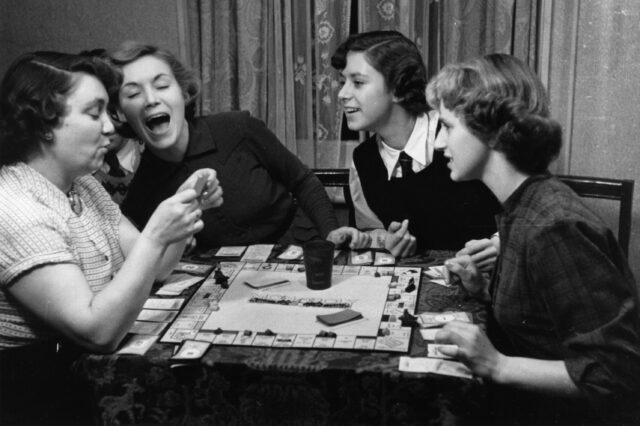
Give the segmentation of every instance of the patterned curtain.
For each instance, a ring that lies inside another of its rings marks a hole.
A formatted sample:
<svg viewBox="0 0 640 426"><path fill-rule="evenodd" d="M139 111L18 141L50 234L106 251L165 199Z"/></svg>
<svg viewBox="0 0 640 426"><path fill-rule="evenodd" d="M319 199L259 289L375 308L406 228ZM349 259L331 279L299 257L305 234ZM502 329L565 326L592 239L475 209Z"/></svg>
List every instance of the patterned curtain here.
<svg viewBox="0 0 640 426"><path fill-rule="evenodd" d="M376 1L358 0L358 24L359 32L363 32L375 30L397 30L413 40L421 50L430 75L435 73L440 67L429 67L431 58L437 55L438 26L437 21L438 2L431 0L380 0Z"/></svg>
<svg viewBox="0 0 640 426"><path fill-rule="evenodd" d="M286 146L310 167L347 167L350 161L350 152L358 141L341 141L342 111L337 102L338 74L330 65L331 54L349 34L352 9L357 8L357 32L379 29L395 29L412 38L421 49L431 76L447 62L467 59L491 52L512 53L535 67L538 0L220 0L192 0L186 2L189 52L192 66L199 72L203 82L203 93L198 107L201 114L232 110L247 110L264 121Z"/></svg>
<svg viewBox="0 0 640 426"><path fill-rule="evenodd" d="M348 35L350 15L350 3L340 0L195 0L187 3L190 53L192 66L199 71L203 82L203 93L198 106L201 115L228 110L247 110L265 122L287 147L311 167L337 167L343 154L339 143L341 116L337 103L338 75L330 66L330 57L340 41Z"/></svg>
<svg viewBox="0 0 640 426"><path fill-rule="evenodd" d="M434 75L444 64L470 59L477 56L495 52L510 53L520 58L535 67L536 63L537 13L539 0L380 0L376 1L358 0L358 17L360 32L378 29L390 29L399 31L416 42L421 49L430 76Z"/></svg>
<svg viewBox="0 0 640 426"><path fill-rule="evenodd" d="M511 54L523 60L535 69L537 64L537 52L536 48L538 27L537 23L540 0L450 0L440 2L440 33L442 37L439 59L441 65L451 62L455 62L490 53L506 53Z"/></svg>

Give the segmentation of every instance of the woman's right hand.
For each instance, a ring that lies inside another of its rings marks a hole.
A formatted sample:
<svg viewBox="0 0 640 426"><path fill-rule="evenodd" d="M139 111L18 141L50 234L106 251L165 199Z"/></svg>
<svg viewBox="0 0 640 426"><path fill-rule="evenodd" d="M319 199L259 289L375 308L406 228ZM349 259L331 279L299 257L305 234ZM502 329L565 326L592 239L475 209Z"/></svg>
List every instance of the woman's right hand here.
<svg viewBox="0 0 640 426"><path fill-rule="evenodd" d="M463 249L462 249L456 253L456 257L467 255L471 256L471 259L482 272L490 272L495 266L499 252L499 238L496 232L490 239L488 238L477 240L471 240L466 243Z"/></svg>
<svg viewBox="0 0 640 426"><path fill-rule="evenodd" d="M470 255L462 255L445 261L444 266L450 273L454 274L460 278L462 284L469 293L477 297L484 299L488 299L488 294L487 289L488 283L485 277L473 261Z"/></svg>
<svg viewBox="0 0 640 426"><path fill-rule="evenodd" d="M181 191L161 202L151 216L143 230L142 235L164 246L183 240L189 237L203 229L204 225L201 219L202 211L198 198L199 194L192 188L188 188Z"/></svg>
<svg viewBox="0 0 640 426"><path fill-rule="evenodd" d="M223 191L218 181L216 172L214 169L206 168L196 170L191 176L188 177L178 189L177 192L183 191L187 189L194 189L198 194L198 200L200 203L200 207L204 210L211 208L220 207L223 203Z"/></svg>
<svg viewBox="0 0 640 426"><path fill-rule="evenodd" d="M416 238L412 235L410 233L408 229L409 221L406 219L401 222L391 222L387 230L385 241L385 248L396 258L406 257L414 255L416 251Z"/></svg>

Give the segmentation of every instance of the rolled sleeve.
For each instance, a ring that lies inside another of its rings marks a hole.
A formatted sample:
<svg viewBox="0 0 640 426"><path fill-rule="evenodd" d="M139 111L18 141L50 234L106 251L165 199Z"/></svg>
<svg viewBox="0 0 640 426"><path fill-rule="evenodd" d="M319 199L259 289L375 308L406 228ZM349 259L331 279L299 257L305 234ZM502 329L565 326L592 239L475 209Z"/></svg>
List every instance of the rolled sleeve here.
<svg viewBox="0 0 640 426"><path fill-rule="evenodd" d="M43 215L37 217L11 224L7 230L8 222L2 225L3 230L0 235L0 284L4 286L10 284L23 274L39 266L60 263L77 263L69 244L69 239L65 238L59 227L56 218Z"/></svg>
<svg viewBox="0 0 640 426"><path fill-rule="evenodd" d="M607 409L616 398L624 399L626 395L637 394L640 383L640 314L638 310L638 298L634 280L625 264L624 259L619 256L615 240L611 233L593 229L588 224L577 222L559 222L553 226L544 228L536 235L529 257L532 267L538 277L536 285L542 290L543 298L561 342L565 353L564 359L569 375L586 398L598 409Z"/></svg>

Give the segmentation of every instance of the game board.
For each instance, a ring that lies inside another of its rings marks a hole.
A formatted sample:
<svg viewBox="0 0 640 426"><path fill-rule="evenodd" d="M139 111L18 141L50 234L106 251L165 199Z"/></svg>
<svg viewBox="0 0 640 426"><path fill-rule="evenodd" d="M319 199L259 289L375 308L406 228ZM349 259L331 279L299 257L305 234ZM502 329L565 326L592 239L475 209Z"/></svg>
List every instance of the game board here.
<svg viewBox="0 0 640 426"><path fill-rule="evenodd" d="M421 268L407 267L334 265L331 289L323 290L308 290L303 265L280 263L220 262L220 271L229 278L227 287L217 283L213 273L204 281L163 336L161 342L178 343L186 339L206 340L216 345L266 346L271 347L353 349L381 351L408 352L412 329L402 325L400 318L405 310L414 315L418 296ZM364 318L331 327L319 322L315 316L341 311L347 308L360 312ZM257 290L244 283L264 277L286 280L283 284Z"/></svg>

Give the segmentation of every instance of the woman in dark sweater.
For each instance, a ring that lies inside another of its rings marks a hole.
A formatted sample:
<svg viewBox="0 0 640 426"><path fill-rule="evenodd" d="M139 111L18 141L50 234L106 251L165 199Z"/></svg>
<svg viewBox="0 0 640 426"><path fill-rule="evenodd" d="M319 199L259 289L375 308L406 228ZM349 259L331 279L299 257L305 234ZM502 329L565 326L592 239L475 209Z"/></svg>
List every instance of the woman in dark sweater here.
<svg viewBox="0 0 640 426"><path fill-rule="evenodd" d="M199 92L199 84L194 75L170 53L156 47L128 41L111 55L113 63L122 70L123 84L115 96L119 118L146 144L146 149L121 210L139 226L143 226L156 205L170 193L194 170L204 167L215 169L224 194L224 204L219 208L209 210L203 214L204 229L196 235L198 248L206 248L228 245L244 245L265 242L276 242L285 234L293 220L297 203L313 222L319 236L324 239L332 229L337 228L337 220L329 199L320 181L299 159L284 147L273 133L260 121L252 117L246 112L230 112L194 118L194 102Z"/></svg>
<svg viewBox="0 0 640 426"><path fill-rule="evenodd" d="M460 249L468 240L488 237L495 232L494 214L498 206L494 197L481 182L454 183L449 176L442 153L434 150L438 118L430 109L425 99L426 70L419 51L412 41L396 31L375 31L351 36L339 46L332 58L332 65L342 73L344 84L339 94L349 129L375 133L354 150L350 178L350 186L356 209L356 227L370 231L374 246L385 247L396 256L409 256L417 249Z"/></svg>

